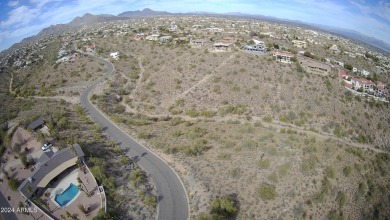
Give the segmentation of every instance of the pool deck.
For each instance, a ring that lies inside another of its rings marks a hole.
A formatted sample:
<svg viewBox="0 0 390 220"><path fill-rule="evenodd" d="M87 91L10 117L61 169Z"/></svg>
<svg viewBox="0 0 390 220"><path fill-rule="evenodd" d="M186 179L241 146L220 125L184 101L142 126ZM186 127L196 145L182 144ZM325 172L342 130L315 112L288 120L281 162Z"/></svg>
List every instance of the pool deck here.
<svg viewBox="0 0 390 220"><path fill-rule="evenodd" d="M98 187L94 178L90 172L85 173L76 167L71 173L61 179L57 185L53 188L47 190L50 190L50 198L45 199L49 205L51 211L53 215L60 219L62 215L66 217L68 212L74 216L80 219L91 219L96 216L98 212L102 206L102 201L100 193L99 195ZM59 194L68 188L71 183L77 186L78 184L77 177L79 177L82 182L82 187L88 192L92 192L92 196L88 197L84 191L80 190L73 200L67 203L65 207L60 207L57 202L54 202L55 194ZM83 205L88 211L87 215L81 212L78 206ZM46 198L42 195L42 199Z"/></svg>

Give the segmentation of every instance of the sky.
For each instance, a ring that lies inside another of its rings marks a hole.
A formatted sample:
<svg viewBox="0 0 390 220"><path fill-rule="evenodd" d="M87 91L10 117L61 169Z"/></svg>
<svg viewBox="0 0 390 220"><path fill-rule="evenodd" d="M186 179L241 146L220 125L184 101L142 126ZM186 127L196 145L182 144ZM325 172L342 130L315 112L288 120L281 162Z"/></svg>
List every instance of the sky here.
<svg viewBox="0 0 390 220"><path fill-rule="evenodd" d="M86 13L96 14L111 14L115 15L127 11L141 10L147 8L157 11L180 12L215 12L219 13L236 12L277 17L280 18L298 20L314 24L319 24L348 29L357 31L365 35L382 40L390 45L390 0L0 0L0 51L6 49L25 38L36 34L43 29L51 25L60 23L64 24L69 22L78 16L82 16Z"/></svg>

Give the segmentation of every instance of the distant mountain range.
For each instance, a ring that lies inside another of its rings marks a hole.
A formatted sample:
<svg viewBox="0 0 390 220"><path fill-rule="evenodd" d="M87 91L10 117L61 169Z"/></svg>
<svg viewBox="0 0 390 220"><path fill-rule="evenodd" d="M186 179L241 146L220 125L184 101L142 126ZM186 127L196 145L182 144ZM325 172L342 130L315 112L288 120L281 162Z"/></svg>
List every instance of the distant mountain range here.
<svg viewBox="0 0 390 220"><path fill-rule="evenodd" d="M163 11L156 11L146 8L141 11L140 10L134 11L128 11L118 14L117 16L104 14L105 15L94 15L87 13L81 17L77 17L67 24L61 24L53 25L40 31L37 35L23 39L20 43L15 44L6 51L12 50L24 45L25 43L53 34L59 34L76 30L81 26L117 20L122 20L130 18L142 17L163 16L195 15L203 15L226 16L233 16L251 18L290 24L309 27L323 30L346 37L363 42L380 49L385 53L390 54L390 45L382 41L375 38L366 36L358 32L351 30L321 25L307 23L296 20L282 19L270 16L254 15L237 12L231 12L222 14L206 12L175 13Z"/></svg>

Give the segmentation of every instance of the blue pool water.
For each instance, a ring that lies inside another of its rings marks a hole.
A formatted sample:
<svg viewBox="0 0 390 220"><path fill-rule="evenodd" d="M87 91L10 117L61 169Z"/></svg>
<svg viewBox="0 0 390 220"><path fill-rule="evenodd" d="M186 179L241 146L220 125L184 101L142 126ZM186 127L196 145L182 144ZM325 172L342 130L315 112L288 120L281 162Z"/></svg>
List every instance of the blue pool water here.
<svg viewBox="0 0 390 220"><path fill-rule="evenodd" d="M72 184L70 184L70 186L61 194L56 194L55 199L56 202L62 207L64 206L76 196L79 191L78 187L76 185Z"/></svg>

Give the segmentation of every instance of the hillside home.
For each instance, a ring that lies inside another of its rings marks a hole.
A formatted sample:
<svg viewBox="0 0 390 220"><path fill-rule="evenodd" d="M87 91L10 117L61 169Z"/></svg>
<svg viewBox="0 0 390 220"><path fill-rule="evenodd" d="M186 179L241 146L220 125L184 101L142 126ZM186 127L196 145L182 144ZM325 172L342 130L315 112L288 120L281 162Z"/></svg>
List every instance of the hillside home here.
<svg viewBox="0 0 390 220"><path fill-rule="evenodd" d="M294 56L294 54L287 52L281 52L277 51L273 53L273 57L275 57L277 61L284 63L286 63L291 64L292 62L291 60Z"/></svg>
<svg viewBox="0 0 390 220"><path fill-rule="evenodd" d="M168 31L172 32L176 32L178 27L176 26L178 25L172 24L171 24L168 29Z"/></svg>
<svg viewBox="0 0 390 220"><path fill-rule="evenodd" d="M374 88L375 95L380 96L384 96L386 93L386 89L384 84L380 82L378 82Z"/></svg>
<svg viewBox="0 0 390 220"><path fill-rule="evenodd" d="M208 28L204 29L204 31L209 32L222 32L225 30L222 28L211 27L213 28Z"/></svg>
<svg viewBox="0 0 390 220"><path fill-rule="evenodd" d="M292 42L294 46L298 47L299 48L306 48L307 46L307 45L306 41L294 40Z"/></svg>
<svg viewBox="0 0 390 220"><path fill-rule="evenodd" d="M213 44L213 51L216 52L225 52L229 51L229 47L230 43L226 42L217 42Z"/></svg>
<svg viewBox="0 0 390 220"><path fill-rule="evenodd" d="M153 41L158 41L160 36L157 34L153 34L148 36L147 35L146 40Z"/></svg>
<svg viewBox="0 0 390 220"><path fill-rule="evenodd" d="M86 47L86 52L91 52L91 53L95 52L95 45L93 44L88 44Z"/></svg>
<svg viewBox="0 0 390 220"><path fill-rule="evenodd" d="M84 163L84 153L81 148L78 144L75 144L71 147L64 148L54 153L48 155L44 154L38 159L39 163L36 164L35 168L30 177L27 178L19 185L18 190L22 195L25 199L34 200L34 198L39 198L46 188L55 178L69 168L76 166L77 162Z"/></svg>
<svg viewBox="0 0 390 220"><path fill-rule="evenodd" d="M261 53L263 54L267 52L267 47L265 45L261 44L256 44L254 45L247 45L243 47L244 52L245 51L249 51L252 52Z"/></svg>
<svg viewBox="0 0 390 220"><path fill-rule="evenodd" d="M370 80L369 80L362 78L352 78L351 80L353 85L353 89L357 90L361 89L364 92L374 92L374 86L375 84Z"/></svg>
<svg viewBox="0 0 390 220"><path fill-rule="evenodd" d="M136 41L143 40L145 36L145 34L143 33L137 33L133 39Z"/></svg>
<svg viewBox="0 0 390 220"><path fill-rule="evenodd" d="M334 53L338 53L341 51L339 50L337 45L333 45L328 49L332 52Z"/></svg>
<svg viewBox="0 0 390 220"><path fill-rule="evenodd" d="M306 71L313 73L324 74L329 74L331 70L331 67L325 63L312 59L308 58L305 58L301 57L300 59L300 63Z"/></svg>
<svg viewBox="0 0 390 220"><path fill-rule="evenodd" d="M114 53L110 53L110 55L113 59L118 60L119 58L119 52L112 52Z"/></svg>
<svg viewBox="0 0 390 220"><path fill-rule="evenodd" d="M190 46L194 48L198 48L204 46L208 43L208 40L206 39L191 39L190 42Z"/></svg>
<svg viewBox="0 0 390 220"><path fill-rule="evenodd" d="M172 37L170 36L161 36L163 37L159 37L161 38L159 39L161 43L166 43L171 41Z"/></svg>

